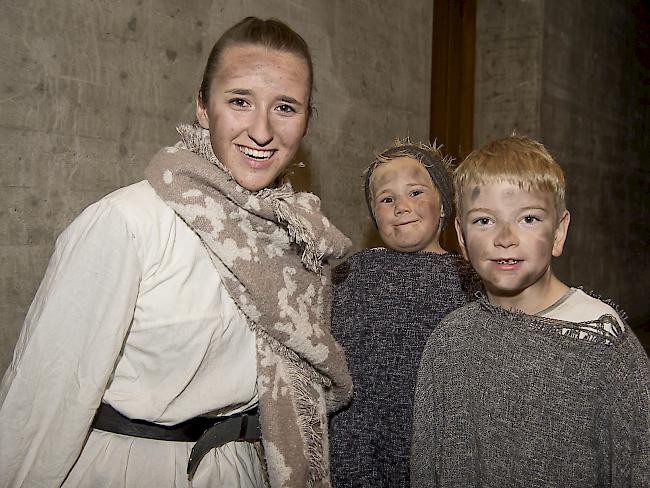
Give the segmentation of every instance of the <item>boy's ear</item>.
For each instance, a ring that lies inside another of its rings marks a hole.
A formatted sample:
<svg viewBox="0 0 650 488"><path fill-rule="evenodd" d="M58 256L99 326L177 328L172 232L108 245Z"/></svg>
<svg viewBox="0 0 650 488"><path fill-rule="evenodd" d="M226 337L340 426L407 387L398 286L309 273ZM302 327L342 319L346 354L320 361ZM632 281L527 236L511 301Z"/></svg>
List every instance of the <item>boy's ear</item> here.
<svg viewBox="0 0 650 488"><path fill-rule="evenodd" d="M209 129L209 119L206 108L204 108L199 96L196 96L196 116L197 120L201 126L205 129Z"/></svg>
<svg viewBox="0 0 650 488"><path fill-rule="evenodd" d="M554 239L552 253L553 257L557 257L561 256L568 232L568 229L570 221L570 214L568 210L565 210L558 224L554 234Z"/></svg>
<svg viewBox="0 0 650 488"><path fill-rule="evenodd" d="M467 253L461 222L457 216L454 221L455 228L459 245L461 249L463 255L466 260L469 261L468 253Z"/></svg>

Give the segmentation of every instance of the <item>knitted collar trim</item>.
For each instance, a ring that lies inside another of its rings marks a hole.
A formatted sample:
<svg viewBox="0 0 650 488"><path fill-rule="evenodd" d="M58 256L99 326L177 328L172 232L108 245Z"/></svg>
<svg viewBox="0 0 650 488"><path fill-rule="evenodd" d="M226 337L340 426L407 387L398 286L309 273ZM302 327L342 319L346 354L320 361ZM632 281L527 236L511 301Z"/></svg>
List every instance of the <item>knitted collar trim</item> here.
<svg viewBox="0 0 650 488"><path fill-rule="evenodd" d="M612 345L619 341L625 330L612 315L605 315L592 321L572 322L536 315L530 315L518 310L509 310L490 303L486 295L481 292L477 292L476 305L486 311L496 316L518 323L524 324L530 328L576 340L599 344Z"/></svg>

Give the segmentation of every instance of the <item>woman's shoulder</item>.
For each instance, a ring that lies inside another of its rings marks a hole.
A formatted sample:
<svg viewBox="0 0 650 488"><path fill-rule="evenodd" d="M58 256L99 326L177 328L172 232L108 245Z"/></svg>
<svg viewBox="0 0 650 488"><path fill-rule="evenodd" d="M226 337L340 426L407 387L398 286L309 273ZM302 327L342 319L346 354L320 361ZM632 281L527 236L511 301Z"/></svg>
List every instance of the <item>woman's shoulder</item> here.
<svg viewBox="0 0 650 488"><path fill-rule="evenodd" d="M156 242L167 242L170 234L175 232L177 221L174 211L161 200L147 181L143 180L139 182L117 189L84 209L63 233L61 238L65 239L70 236L83 235L89 232L113 234L120 229L136 246L147 248ZM114 238L111 234L106 238Z"/></svg>
<svg viewBox="0 0 650 488"><path fill-rule="evenodd" d="M173 210L160 199L147 180L142 181L120 188L110 193L93 205L111 207L122 211L127 219L150 218L153 216L166 217L174 216Z"/></svg>
<svg viewBox="0 0 650 488"><path fill-rule="evenodd" d="M79 215L73 224L83 226L96 221L117 220L122 222L131 233L148 232L158 233L173 226L176 218L174 211L161 200L147 181L145 180L120 188L110 193L88 207Z"/></svg>

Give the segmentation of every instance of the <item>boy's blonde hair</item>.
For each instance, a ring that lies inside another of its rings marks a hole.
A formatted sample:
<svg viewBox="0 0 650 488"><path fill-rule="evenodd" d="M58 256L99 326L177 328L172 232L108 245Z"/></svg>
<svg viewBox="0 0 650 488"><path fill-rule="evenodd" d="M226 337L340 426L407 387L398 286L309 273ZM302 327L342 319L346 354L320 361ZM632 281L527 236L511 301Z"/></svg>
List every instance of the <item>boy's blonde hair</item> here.
<svg viewBox="0 0 650 488"><path fill-rule="evenodd" d="M470 153L460 165L454 170L454 185L456 197L456 206L460 219L463 214L462 203L463 195L471 187L494 183L507 182L514 184L527 191L534 190L549 192L554 194L556 219L559 222L566 208L565 199L565 178L561 168L542 144L526 136L514 135L493 141Z"/></svg>
<svg viewBox="0 0 650 488"><path fill-rule="evenodd" d="M450 169L452 158L442 155L441 146L436 145L435 140L432 145L420 142L412 143L407 136L406 140L396 139L393 144L378 154L363 173L364 181L364 191L368 208L371 216L376 223L374 212L374 197L370 184L374 170L380 165L402 157L412 158L422 164L428 172L440 196L443 209L443 214L440 229L445 228L453 211L453 189Z"/></svg>

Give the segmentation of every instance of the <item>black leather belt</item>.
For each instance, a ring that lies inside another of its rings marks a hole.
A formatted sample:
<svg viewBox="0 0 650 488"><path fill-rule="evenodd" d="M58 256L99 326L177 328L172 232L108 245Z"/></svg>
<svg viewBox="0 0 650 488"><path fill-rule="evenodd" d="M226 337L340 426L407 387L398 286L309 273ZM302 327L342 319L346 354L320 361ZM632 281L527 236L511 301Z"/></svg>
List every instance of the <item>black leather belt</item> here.
<svg viewBox="0 0 650 488"><path fill-rule="evenodd" d="M258 411L255 409L228 417L197 417L173 426L165 426L142 420L131 419L121 414L108 404L102 402L92 423L92 428L114 433L138 437L168 441L187 442L195 442L190 455L187 471L188 479L191 480L201 460L211 449L220 447L229 442L245 441L250 442L260 440L261 434Z"/></svg>

